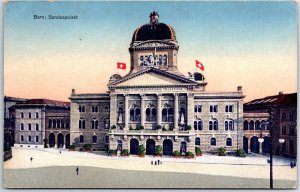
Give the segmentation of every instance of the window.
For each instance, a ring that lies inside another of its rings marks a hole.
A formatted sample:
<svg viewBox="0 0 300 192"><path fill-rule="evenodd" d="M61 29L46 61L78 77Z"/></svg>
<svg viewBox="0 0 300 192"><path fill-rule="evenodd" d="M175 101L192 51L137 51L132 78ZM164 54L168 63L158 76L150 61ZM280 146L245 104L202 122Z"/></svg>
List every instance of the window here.
<svg viewBox="0 0 300 192"><path fill-rule="evenodd" d="M20 118L24 118L24 113L22 111L20 114Z"/></svg>
<svg viewBox="0 0 300 192"><path fill-rule="evenodd" d="M84 143L84 136L82 135L80 135L80 139L79 137L80 141L80 143Z"/></svg>
<svg viewBox="0 0 300 192"><path fill-rule="evenodd" d="M210 112L217 112L218 110L218 106L216 105L210 105Z"/></svg>
<svg viewBox="0 0 300 192"><path fill-rule="evenodd" d="M209 121L209 130L218 130L218 121L215 119L213 119Z"/></svg>
<svg viewBox="0 0 300 192"><path fill-rule="evenodd" d="M79 129L85 129L85 120L83 119L79 119Z"/></svg>
<svg viewBox="0 0 300 192"><path fill-rule="evenodd" d="M29 122L28 127L29 132L31 129L31 124Z"/></svg>
<svg viewBox="0 0 300 192"><path fill-rule="evenodd" d="M151 122L155 122L156 120L157 113L155 108L147 108L146 111L146 121Z"/></svg>
<svg viewBox="0 0 300 192"><path fill-rule="evenodd" d="M20 125L20 130L24 130L24 124L22 122Z"/></svg>
<svg viewBox="0 0 300 192"><path fill-rule="evenodd" d="M56 128L56 120L54 118L53 123L53 128Z"/></svg>
<svg viewBox="0 0 300 192"><path fill-rule="evenodd" d="M202 130L203 125L201 120L195 120L194 123L194 130Z"/></svg>
<svg viewBox="0 0 300 192"><path fill-rule="evenodd" d="M289 115L290 120L293 120L294 118L294 112L292 110Z"/></svg>
<svg viewBox="0 0 300 192"><path fill-rule="evenodd" d="M214 120L213 125L214 130L218 130L218 121L216 120Z"/></svg>
<svg viewBox="0 0 300 192"><path fill-rule="evenodd" d="M97 143L97 136L95 135L93 135L92 138L93 143Z"/></svg>
<svg viewBox="0 0 300 192"><path fill-rule="evenodd" d="M282 127L282 135L286 135L286 126L284 124Z"/></svg>
<svg viewBox="0 0 300 192"><path fill-rule="evenodd" d="M249 130L254 130L254 121L252 119L249 123Z"/></svg>
<svg viewBox="0 0 300 192"><path fill-rule="evenodd" d="M256 120L255 123L255 130L260 130L261 129L260 125L260 121L258 120Z"/></svg>
<svg viewBox="0 0 300 192"><path fill-rule="evenodd" d="M286 117L286 112L283 112L282 115L282 119L285 119Z"/></svg>
<svg viewBox="0 0 300 192"><path fill-rule="evenodd" d="M173 122L173 108L169 107L170 108L166 107L168 108L163 108L162 111L162 121L165 122Z"/></svg>
<svg viewBox="0 0 300 192"><path fill-rule="evenodd" d="M141 108L136 107L134 107L130 109L130 121L136 122L140 121L141 116L140 109Z"/></svg>
<svg viewBox="0 0 300 192"><path fill-rule="evenodd" d="M38 142L39 142L39 136L36 136L35 141Z"/></svg>
<svg viewBox="0 0 300 192"><path fill-rule="evenodd" d="M92 112L98 112L98 106L92 106Z"/></svg>
<svg viewBox="0 0 300 192"><path fill-rule="evenodd" d="M233 105L226 105L225 108L225 112L233 112Z"/></svg>
<svg viewBox="0 0 300 192"><path fill-rule="evenodd" d="M31 118L31 113L29 112L28 114L28 118Z"/></svg>
<svg viewBox="0 0 300 192"><path fill-rule="evenodd" d="M234 129L234 124L233 120L229 119L230 120L225 120L225 124L224 122L225 126L225 131L233 131Z"/></svg>
<svg viewBox="0 0 300 192"><path fill-rule="evenodd" d="M110 126L110 119L105 119L104 121L104 125L105 129L108 129Z"/></svg>
<svg viewBox="0 0 300 192"><path fill-rule="evenodd" d="M231 138L227 138L226 141L226 146L232 146L232 139Z"/></svg>
<svg viewBox="0 0 300 192"><path fill-rule="evenodd" d="M36 129L36 131L39 131L39 124L37 122L35 127Z"/></svg>
<svg viewBox="0 0 300 192"><path fill-rule="evenodd" d="M79 112L85 112L85 106L79 106Z"/></svg>
<svg viewBox="0 0 300 192"><path fill-rule="evenodd" d="M202 112L202 105L195 105L194 108L194 112Z"/></svg>
<svg viewBox="0 0 300 192"><path fill-rule="evenodd" d="M48 128L51 128L52 126L52 121L53 120L49 119L48 124Z"/></svg>
<svg viewBox="0 0 300 192"><path fill-rule="evenodd" d="M24 141L24 136L22 134L20 137L20 141L24 142L22 141Z"/></svg>
<svg viewBox="0 0 300 192"><path fill-rule="evenodd" d="M291 125L289 128L289 131L290 135L294 135L294 126Z"/></svg>
<svg viewBox="0 0 300 192"><path fill-rule="evenodd" d="M57 121L57 128L60 128L61 126L59 118Z"/></svg>
<svg viewBox="0 0 300 192"><path fill-rule="evenodd" d="M211 138L210 141L210 145L212 146L216 146L216 138Z"/></svg>
<svg viewBox="0 0 300 192"><path fill-rule="evenodd" d="M201 141L200 143L200 138L198 136L195 140L195 145L201 146L200 145Z"/></svg>
<svg viewBox="0 0 300 192"><path fill-rule="evenodd" d="M244 122L244 130L248 130L248 121L246 119Z"/></svg>
<svg viewBox="0 0 300 192"><path fill-rule="evenodd" d="M109 112L109 106L105 106L105 112Z"/></svg>
<svg viewBox="0 0 300 192"><path fill-rule="evenodd" d="M31 136L29 134L28 138L28 142L31 142Z"/></svg>
<svg viewBox="0 0 300 192"><path fill-rule="evenodd" d="M69 120L66 120L66 128L69 128Z"/></svg>
<svg viewBox="0 0 300 192"><path fill-rule="evenodd" d="M36 112L35 117L38 118L39 118L39 114L40 113Z"/></svg>
<svg viewBox="0 0 300 192"><path fill-rule="evenodd" d="M98 120L96 119L92 119L92 129L98 129Z"/></svg>

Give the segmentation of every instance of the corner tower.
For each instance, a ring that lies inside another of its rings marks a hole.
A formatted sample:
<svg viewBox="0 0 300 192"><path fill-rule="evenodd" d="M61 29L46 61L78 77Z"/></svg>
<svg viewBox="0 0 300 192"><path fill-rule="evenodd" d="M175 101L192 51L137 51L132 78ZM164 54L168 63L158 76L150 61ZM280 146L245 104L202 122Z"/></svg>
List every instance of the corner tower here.
<svg viewBox="0 0 300 192"><path fill-rule="evenodd" d="M152 67L182 76L184 76L177 70L177 55L179 47L176 39L176 35L174 29L169 25L159 22L159 16L157 12L153 11L149 16L150 20L148 24L144 24L136 29L133 34L132 39L129 50L131 58L131 66L129 74L133 73L145 68Z"/></svg>

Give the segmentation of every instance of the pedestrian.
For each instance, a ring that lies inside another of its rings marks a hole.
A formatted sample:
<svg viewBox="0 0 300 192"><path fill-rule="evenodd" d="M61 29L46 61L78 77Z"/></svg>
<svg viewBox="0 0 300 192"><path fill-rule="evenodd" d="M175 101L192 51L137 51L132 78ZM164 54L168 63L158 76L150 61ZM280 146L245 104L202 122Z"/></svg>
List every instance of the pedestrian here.
<svg viewBox="0 0 300 192"><path fill-rule="evenodd" d="M153 159L151 162L151 165L153 165Z"/></svg>
<svg viewBox="0 0 300 192"><path fill-rule="evenodd" d="M58 152L61 154L61 151Z"/></svg>
<svg viewBox="0 0 300 192"><path fill-rule="evenodd" d="M160 160L158 158L158 165L160 165Z"/></svg>
<svg viewBox="0 0 300 192"><path fill-rule="evenodd" d="M157 165L157 161L155 161L155 165Z"/></svg>
<svg viewBox="0 0 300 192"><path fill-rule="evenodd" d="M33 158L34 157L30 157L31 163L33 159Z"/></svg>
<svg viewBox="0 0 300 192"><path fill-rule="evenodd" d="M293 168L293 165L294 167L292 160L290 163L290 167Z"/></svg>
<svg viewBox="0 0 300 192"><path fill-rule="evenodd" d="M293 166L296 167L296 162L295 160Z"/></svg>
<svg viewBox="0 0 300 192"><path fill-rule="evenodd" d="M77 165L76 172L78 176L79 173L79 169Z"/></svg>

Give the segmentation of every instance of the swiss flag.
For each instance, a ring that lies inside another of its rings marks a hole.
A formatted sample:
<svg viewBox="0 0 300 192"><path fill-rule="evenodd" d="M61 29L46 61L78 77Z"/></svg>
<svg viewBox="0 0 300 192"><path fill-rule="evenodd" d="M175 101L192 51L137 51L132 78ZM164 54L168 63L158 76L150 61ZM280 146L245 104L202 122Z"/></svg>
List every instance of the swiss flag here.
<svg viewBox="0 0 300 192"><path fill-rule="evenodd" d="M197 67L203 71L204 71L204 65L200 62L197 60L196 61L196 67Z"/></svg>
<svg viewBox="0 0 300 192"><path fill-rule="evenodd" d="M126 68L126 63L117 62L117 67L118 69L122 69L125 70Z"/></svg>

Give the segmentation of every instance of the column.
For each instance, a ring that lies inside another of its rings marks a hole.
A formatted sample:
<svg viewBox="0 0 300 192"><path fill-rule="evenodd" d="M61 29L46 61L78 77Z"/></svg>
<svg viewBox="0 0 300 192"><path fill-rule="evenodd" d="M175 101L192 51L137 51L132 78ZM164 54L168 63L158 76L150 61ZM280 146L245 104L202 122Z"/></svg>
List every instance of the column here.
<svg viewBox="0 0 300 192"><path fill-rule="evenodd" d="M259 154L262 154L262 142L259 142Z"/></svg>
<svg viewBox="0 0 300 192"><path fill-rule="evenodd" d="M250 146L251 142L251 137L249 137L248 142L248 153L252 152L251 151L251 144Z"/></svg>
<svg viewBox="0 0 300 192"><path fill-rule="evenodd" d="M110 126L114 125L117 126L117 95L110 95Z"/></svg>
<svg viewBox="0 0 300 192"><path fill-rule="evenodd" d="M192 93L188 93L187 98L187 125L191 126L191 127L193 127L194 115L194 94ZM195 130L193 128L191 130L191 131Z"/></svg>
<svg viewBox="0 0 300 192"><path fill-rule="evenodd" d="M141 99L141 105L140 103L141 109L141 125L144 126L145 129L145 117L146 115L144 107L144 103L145 95L142 94L140 95Z"/></svg>
<svg viewBox="0 0 300 192"><path fill-rule="evenodd" d="M162 118L161 113L161 100L162 94L157 94L157 125L161 125Z"/></svg>
<svg viewBox="0 0 300 192"><path fill-rule="evenodd" d="M179 94L177 93L175 93L174 96L174 131L178 131L178 124L179 118L178 103L178 98Z"/></svg>
<svg viewBox="0 0 300 192"><path fill-rule="evenodd" d="M128 98L129 100L129 95L124 95L125 97L125 125L124 130L128 130L129 128L129 115L130 117L129 108L129 102Z"/></svg>

